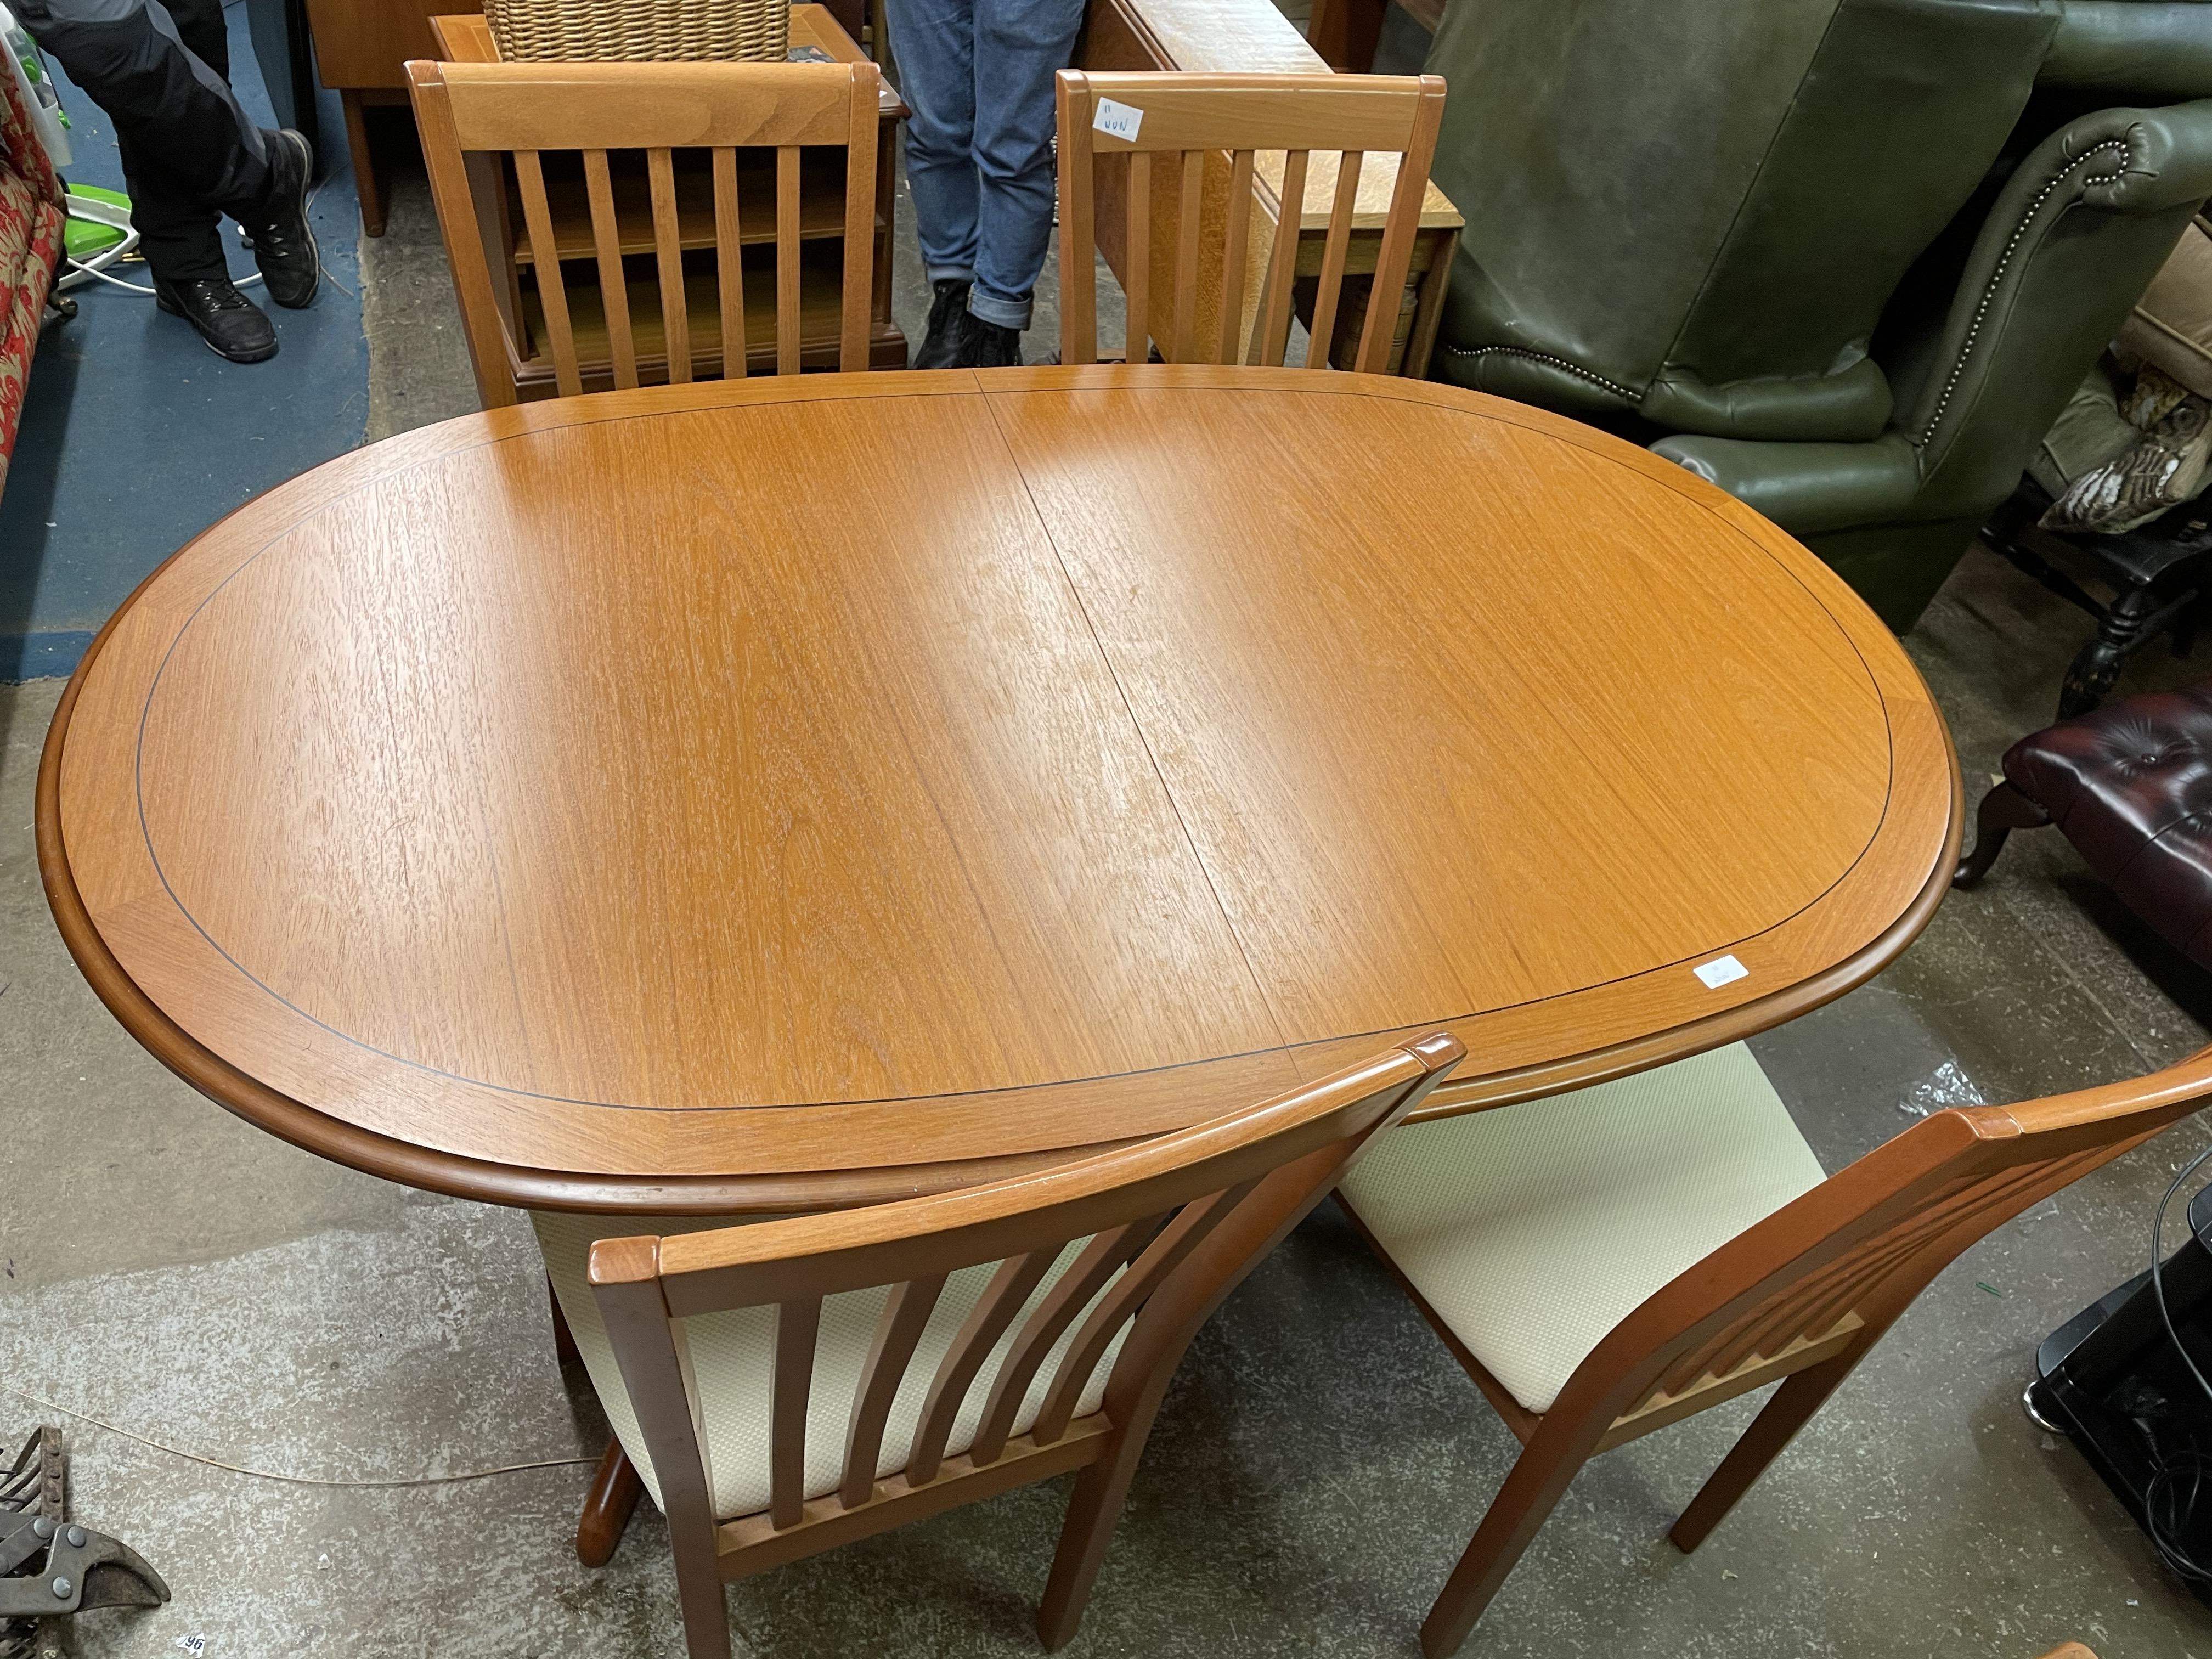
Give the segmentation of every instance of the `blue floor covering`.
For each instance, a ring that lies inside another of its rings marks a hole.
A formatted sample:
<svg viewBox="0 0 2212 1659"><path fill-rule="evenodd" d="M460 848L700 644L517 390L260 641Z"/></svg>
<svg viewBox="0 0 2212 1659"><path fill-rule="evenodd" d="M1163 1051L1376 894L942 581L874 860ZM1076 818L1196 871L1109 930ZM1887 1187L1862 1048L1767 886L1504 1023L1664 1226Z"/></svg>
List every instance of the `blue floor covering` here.
<svg viewBox="0 0 2212 1659"><path fill-rule="evenodd" d="M270 307L282 343L275 360L235 366L213 355L181 319L158 313L152 300L95 283L71 290L81 304L75 319L48 321L32 365L19 438L0 497L0 683L71 672L99 626L150 570L206 526L270 486L362 443L368 414L368 356L359 304L359 216L337 94L321 94L325 173L312 211L326 278L313 307L297 313ZM121 169L106 116L57 71L76 154L70 180L122 189ZM229 7L233 82L249 112L273 125L240 3ZM234 273L252 272L252 256L225 226ZM144 286L145 268L133 261L114 273Z"/></svg>

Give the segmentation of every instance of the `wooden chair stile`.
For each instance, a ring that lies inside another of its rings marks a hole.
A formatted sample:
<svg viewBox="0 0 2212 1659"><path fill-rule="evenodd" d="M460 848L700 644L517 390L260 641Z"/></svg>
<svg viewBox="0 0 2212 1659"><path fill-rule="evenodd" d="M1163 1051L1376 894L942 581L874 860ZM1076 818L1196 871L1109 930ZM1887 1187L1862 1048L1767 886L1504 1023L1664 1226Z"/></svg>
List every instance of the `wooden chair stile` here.
<svg viewBox="0 0 2212 1659"><path fill-rule="evenodd" d="M714 220L716 238L717 284L720 337L725 341L744 338L744 313L740 232L740 205L735 151L731 146L716 146L712 152ZM723 362L726 378L744 378L748 372L748 353L724 350Z"/></svg>
<svg viewBox="0 0 2212 1659"><path fill-rule="evenodd" d="M1460 1287L1529 1256L1517 1237L1527 1224L1487 1217L1482 1199L1437 1197L1502 1148L1492 1134L1547 1136L1562 1148L1606 1131L1586 1118L1602 1091L1632 1088L1668 1073L1690 1077L1728 1050L1592 1090L1500 1109L1534 1115L1525 1127L1470 1129L1472 1118L1443 1118L1399 1130L1340 1189L1338 1200L1524 1447L1422 1627L1422 1648L1433 1659L1455 1651L1588 1458L1769 1382L1782 1383L1675 1523L1669 1536L1680 1549L1695 1549L1940 1271L1995 1228L2212 1100L2212 1048L2149 1076L2035 1102L1939 1111L1825 1180L1798 1139L1811 1180L1655 1285L1575 1360L1548 1357L1556 1394L1543 1399L1528 1339L1473 1313ZM1589 1267L1650 1246L1644 1237L1606 1237L1602 1225L1583 1228L1588 1259L1557 1264L1556 1298L1618 1295L1648 1264L1601 1283ZM1630 1160L1614 1167L1561 1169L1589 1197L1591 1217L1650 1213L1630 1190L1644 1175ZM1721 1156L1727 1136L1771 1132L1723 1111L1711 1116L1704 1146L1682 1148L1685 1164ZM1521 1395L1492 1370L1510 1359ZM1550 1179L1523 1166L1522 1181Z"/></svg>
<svg viewBox="0 0 2212 1659"><path fill-rule="evenodd" d="M723 1583L1019 1485L1081 1469L1037 1623L1048 1650L1073 1637L1168 1380L1188 1342L1220 1301L1383 1132L1416 1108L1464 1052L1455 1039L1439 1035L1404 1045L1317 1083L1183 1130L987 1187L848 1211L665 1236L599 1238L588 1244L588 1299L599 1317L586 1322L549 1244L549 1269L611 1417L667 1516L690 1650L695 1659L729 1654ZM822 1418L835 1407L842 1417L833 1461Z"/></svg>
<svg viewBox="0 0 2212 1659"><path fill-rule="evenodd" d="M874 242L879 75L872 64L416 64L407 65L432 185L481 397L487 408L609 386L618 389L749 371L744 255L746 242L773 240L773 370L799 373L818 264L801 252L810 239L842 247L834 325L839 368L867 368ZM802 149L841 151L846 169L841 208L824 205L820 224L810 223L801 192ZM580 168L584 243L562 238L565 224L549 182L548 155ZM773 203L740 204L740 153L773 155ZM509 158L525 238L503 243L496 233ZM614 156L641 156L644 177L617 170ZM580 285L567 264L590 264L593 281ZM745 205L763 216L756 228L740 215ZM641 298L648 255L653 298ZM692 295L711 259L713 281Z"/></svg>
<svg viewBox="0 0 2212 1659"><path fill-rule="evenodd" d="M1309 366L1325 366L1343 297L1363 155L1395 153L1400 163L1353 366L1363 373L1386 371L1411 262L1445 92L1441 78L1304 75L1094 73L1061 72L1057 88L1061 240L1062 362L1097 362L1096 253L1100 208L1099 164L1127 159L1120 240L1128 318L1126 356L1142 362L1155 345L1167 361L1282 366L1286 351L1310 155L1336 151L1339 169L1313 310ZM1256 153L1281 150L1286 158L1279 217L1268 256L1260 309L1248 333L1243 323ZM1220 240L1223 315L1206 339L1198 337L1199 266L1206 245L1204 164L1216 152L1228 155L1228 206ZM1152 226L1155 155L1173 165L1176 246L1165 319L1154 315ZM1141 112L1131 136L1095 126L1102 101Z"/></svg>
<svg viewBox="0 0 2212 1659"><path fill-rule="evenodd" d="M582 150L600 304L609 333L614 383L617 389L634 389L639 385L627 283L624 275L606 149L596 147ZM552 261L555 281L560 281L557 258Z"/></svg>

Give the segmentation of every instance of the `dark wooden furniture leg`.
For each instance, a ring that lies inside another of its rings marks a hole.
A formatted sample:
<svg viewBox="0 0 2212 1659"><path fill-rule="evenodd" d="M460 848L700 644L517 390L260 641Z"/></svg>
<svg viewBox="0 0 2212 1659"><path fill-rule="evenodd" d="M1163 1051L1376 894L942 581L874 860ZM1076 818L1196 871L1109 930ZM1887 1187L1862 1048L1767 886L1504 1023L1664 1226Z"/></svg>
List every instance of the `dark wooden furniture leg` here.
<svg viewBox="0 0 2212 1659"><path fill-rule="evenodd" d="M2023 572L2097 620L2097 635L2079 652L2066 672L2058 702L2058 720L2069 720L2095 708L2115 684L2125 659L2160 631L2172 627L2179 655L2194 632L2197 609L2209 588L2203 573L2212 567L2212 516L2187 503L2138 529L2111 536L2067 536L2044 530L2038 522L2051 500L2032 480L2026 479L1992 517L1984 532L1991 546ZM2070 565L2114 590L2111 602L2100 601L2068 571Z"/></svg>
<svg viewBox="0 0 2212 1659"><path fill-rule="evenodd" d="M2116 683L2126 657L2143 641L2161 607L2158 596L2146 586L2124 590L2102 612L2095 637L2085 645L2066 670L2057 708L2058 720L2067 720L2095 708Z"/></svg>
<svg viewBox="0 0 2212 1659"><path fill-rule="evenodd" d="M341 97L357 195L366 235L380 237L386 232L386 206L382 182L377 173L367 130L364 101L357 89L343 89Z"/></svg>
<svg viewBox="0 0 2212 1659"><path fill-rule="evenodd" d="M547 1286L549 1303L552 1320L557 1358L561 1364L580 1363L581 1356L549 1278Z"/></svg>
<svg viewBox="0 0 2212 1659"><path fill-rule="evenodd" d="M605 1566L614 1553L642 1492L642 1481L617 1439L610 1443L586 1495L578 1524L575 1546L579 1560L588 1568Z"/></svg>
<svg viewBox="0 0 2212 1659"><path fill-rule="evenodd" d="M1975 845L1957 867L1951 884L1954 888L1972 886L1986 874L2012 830L2044 827L2050 820L2041 807L2008 781L1996 784L1983 799L1978 810Z"/></svg>
<svg viewBox="0 0 2212 1659"><path fill-rule="evenodd" d="M1371 70L1389 0L1315 0L1308 26L1308 42L1314 51L1338 72L1366 73Z"/></svg>

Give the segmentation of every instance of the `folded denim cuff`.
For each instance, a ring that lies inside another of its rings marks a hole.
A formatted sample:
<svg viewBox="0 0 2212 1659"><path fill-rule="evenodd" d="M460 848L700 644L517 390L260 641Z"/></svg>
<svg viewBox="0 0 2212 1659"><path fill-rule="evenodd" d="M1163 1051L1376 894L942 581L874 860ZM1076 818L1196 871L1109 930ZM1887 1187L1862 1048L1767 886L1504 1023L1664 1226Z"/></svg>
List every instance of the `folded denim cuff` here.
<svg viewBox="0 0 2212 1659"><path fill-rule="evenodd" d="M1017 300L984 292L980 285L970 289L968 304L969 312L981 320L1000 326L1021 331L1030 327L1033 309L1033 301L1030 296Z"/></svg>
<svg viewBox="0 0 2212 1659"><path fill-rule="evenodd" d="M933 286L940 282L951 281L972 283L975 273L971 266L936 265L925 264L926 280Z"/></svg>

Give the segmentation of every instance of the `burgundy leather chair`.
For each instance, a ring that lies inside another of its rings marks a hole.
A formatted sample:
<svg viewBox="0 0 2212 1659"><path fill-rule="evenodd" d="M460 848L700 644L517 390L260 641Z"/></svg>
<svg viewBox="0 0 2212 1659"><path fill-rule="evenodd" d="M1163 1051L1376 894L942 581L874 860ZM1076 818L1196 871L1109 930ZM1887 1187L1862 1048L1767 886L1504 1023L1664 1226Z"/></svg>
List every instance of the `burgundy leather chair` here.
<svg viewBox="0 0 2212 1659"><path fill-rule="evenodd" d="M2118 700L2020 740L2002 757L2003 780L1984 798L1978 809L1976 844L1954 873L1954 887L1970 886L1987 872L2011 831L2055 824L2118 896L2164 938L2199 963L2212 968L2212 682L2182 690L2147 694Z"/></svg>

